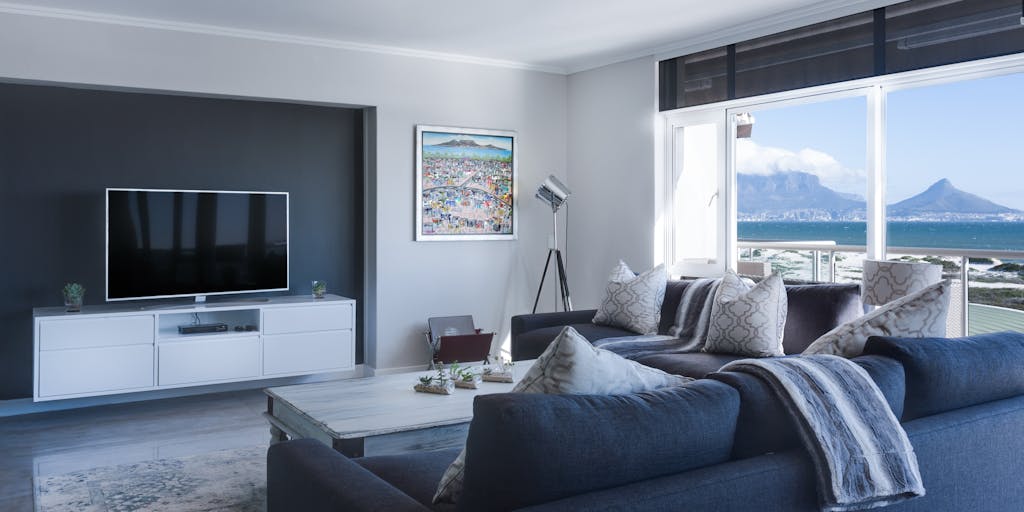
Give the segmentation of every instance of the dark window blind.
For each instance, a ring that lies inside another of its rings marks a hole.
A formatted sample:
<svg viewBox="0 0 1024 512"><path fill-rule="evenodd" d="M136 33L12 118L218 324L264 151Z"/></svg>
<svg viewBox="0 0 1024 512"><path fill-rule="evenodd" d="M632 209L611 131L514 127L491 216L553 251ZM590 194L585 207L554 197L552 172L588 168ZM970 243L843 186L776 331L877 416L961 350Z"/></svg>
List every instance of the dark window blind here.
<svg viewBox="0 0 1024 512"><path fill-rule="evenodd" d="M1021 0L914 0L702 52L661 61L659 65L659 110L667 110L857 79L862 78L1024 52L1024 30Z"/></svg>

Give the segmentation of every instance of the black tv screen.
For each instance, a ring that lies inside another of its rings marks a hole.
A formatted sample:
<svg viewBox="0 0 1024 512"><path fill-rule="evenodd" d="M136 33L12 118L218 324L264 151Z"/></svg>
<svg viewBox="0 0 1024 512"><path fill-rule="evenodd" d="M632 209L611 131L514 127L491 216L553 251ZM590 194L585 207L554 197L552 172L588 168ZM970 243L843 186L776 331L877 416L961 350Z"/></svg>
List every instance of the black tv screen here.
<svg viewBox="0 0 1024 512"><path fill-rule="evenodd" d="M224 192L122 189L107 189L107 300L119 300L284 290L289 287L288 256L288 194L280 192Z"/></svg>

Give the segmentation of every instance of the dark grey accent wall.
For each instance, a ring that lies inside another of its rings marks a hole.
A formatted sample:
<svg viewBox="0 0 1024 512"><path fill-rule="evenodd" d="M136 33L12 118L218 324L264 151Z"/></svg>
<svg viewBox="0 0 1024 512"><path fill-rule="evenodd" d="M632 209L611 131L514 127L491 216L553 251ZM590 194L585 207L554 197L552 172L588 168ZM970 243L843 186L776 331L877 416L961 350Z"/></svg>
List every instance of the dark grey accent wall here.
<svg viewBox="0 0 1024 512"><path fill-rule="evenodd" d="M90 90L49 86L0 84L0 287L0 400L32 396L33 360L32 307L62 305L60 289L65 281L79 281L87 287L86 305L105 302L105 216L104 191L106 187L286 191L290 193L290 294L310 293L310 280L326 279L330 292L363 300L363 111L356 109L271 102ZM363 362L363 328L358 325L357 362Z"/></svg>

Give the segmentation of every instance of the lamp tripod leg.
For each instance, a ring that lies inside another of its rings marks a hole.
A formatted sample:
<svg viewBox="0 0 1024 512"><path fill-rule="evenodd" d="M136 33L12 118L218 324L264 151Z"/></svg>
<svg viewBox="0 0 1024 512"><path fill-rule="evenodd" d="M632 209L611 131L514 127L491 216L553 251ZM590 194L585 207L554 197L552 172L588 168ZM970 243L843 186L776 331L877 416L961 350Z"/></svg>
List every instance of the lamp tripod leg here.
<svg viewBox="0 0 1024 512"><path fill-rule="evenodd" d="M563 310L568 312L573 310L571 301L571 297L566 275L564 262L562 256L561 251L556 249L557 270L559 277L560 290Z"/></svg>
<svg viewBox="0 0 1024 512"><path fill-rule="evenodd" d="M552 251L554 250L549 249L546 261L536 296L532 311L532 313L536 313L539 302L540 297L544 284L546 278L546 274L549 268L551 261ZM560 262L560 256L559 259Z"/></svg>

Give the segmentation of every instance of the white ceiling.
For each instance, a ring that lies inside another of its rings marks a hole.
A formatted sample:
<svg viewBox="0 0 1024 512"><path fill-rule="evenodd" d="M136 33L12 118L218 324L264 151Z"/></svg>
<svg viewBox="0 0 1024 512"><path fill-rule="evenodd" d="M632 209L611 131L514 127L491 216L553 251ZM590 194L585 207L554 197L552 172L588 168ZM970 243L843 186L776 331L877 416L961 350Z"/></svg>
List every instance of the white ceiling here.
<svg viewBox="0 0 1024 512"><path fill-rule="evenodd" d="M462 57L499 64L558 72L573 72L704 40L744 26L802 16L808 11L834 9L863 2L841 2L834 0L464 0L34 0L18 3L0 3L0 11L16 12L214 32L223 31L243 36L276 36L381 51L447 54L436 57Z"/></svg>

